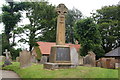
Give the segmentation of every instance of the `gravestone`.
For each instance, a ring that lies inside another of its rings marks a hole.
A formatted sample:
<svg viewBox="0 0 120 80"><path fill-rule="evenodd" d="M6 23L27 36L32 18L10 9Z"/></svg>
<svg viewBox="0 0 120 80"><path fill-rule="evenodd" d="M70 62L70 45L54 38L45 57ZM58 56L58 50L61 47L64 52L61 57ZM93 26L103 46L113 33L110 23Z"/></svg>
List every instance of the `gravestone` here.
<svg viewBox="0 0 120 80"><path fill-rule="evenodd" d="M24 49L21 53L20 51L20 68L25 68L29 66L31 66L31 55L29 51L25 50Z"/></svg>
<svg viewBox="0 0 120 80"><path fill-rule="evenodd" d="M120 63L115 63L115 68L117 68L115 69L120 68Z"/></svg>
<svg viewBox="0 0 120 80"><path fill-rule="evenodd" d="M79 64L82 65L83 65L83 57L81 55L79 58Z"/></svg>
<svg viewBox="0 0 120 80"><path fill-rule="evenodd" d="M71 63L75 64L73 65L78 65L79 63L78 53L77 52L75 48L71 48L70 54L71 58Z"/></svg>
<svg viewBox="0 0 120 80"><path fill-rule="evenodd" d="M20 62L20 57L16 57L16 62Z"/></svg>
<svg viewBox="0 0 120 80"><path fill-rule="evenodd" d="M100 59L96 61L96 67L101 67L102 66L100 60Z"/></svg>
<svg viewBox="0 0 120 80"><path fill-rule="evenodd" d="M0 62L4 62L5 60L5 56L0 56Z"/></svg>
<svg viewBox="0 0 120 80"><path fill-rule="evenodd" d="M5 49L5 52L3 52L6 56L6 60L7 58L11 63L12 61L12 57L10 51L9 53L7 49ZM7 53L8 54L6 54L6 53Z"/></svg>
<svg viewBox="0 0 120 80"><path fill-rule="evenodd" d="M10 60L10 52L8 52L7 48L4 53L5 55L6 53L6 58L3 65L1 66L4 67L8 65L11 65L12 64Z"/></svg>
<svg viewBox="0 0 120 80"><path fill-rule="evenodd" d="M42 56L40 62L42 64L48 63L47 62L48 57L46 56Z"/></svg>
<svg viewBox="0 0 120 80"><path fill-rule="evenodd" d="M83 60L83 64L86 66L92 66L92 67L96 66L96 57L95 59L96 55L91 51L90 51L87 53L89 54L85 56Z"/></svg>
<svg viewBox="0 0 120 80"><path fill-rule="evenodd" d="M31 62L33 63L37 63L37 60L35 56L33 54L31 57Z"/></svg>

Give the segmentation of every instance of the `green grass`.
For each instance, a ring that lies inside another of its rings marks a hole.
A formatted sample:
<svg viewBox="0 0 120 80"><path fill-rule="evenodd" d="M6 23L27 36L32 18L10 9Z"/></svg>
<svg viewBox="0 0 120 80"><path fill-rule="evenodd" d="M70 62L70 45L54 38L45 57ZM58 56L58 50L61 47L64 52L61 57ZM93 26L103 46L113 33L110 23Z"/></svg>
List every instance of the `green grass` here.
<svg viewBox="0 0 120 80"><path fill-rule="evenodd" d="M0 69L2 69L2 66L4 62L0 62Z"/></svg>
<svg viewBox="0 0 120 80"><path fill-rule="evenodd" d="M0 62L0 66L1 65L5 62Z"/></svg>
<svg viewBox="0 0 120 80"><path fill-rule="evenodd" d="M51 70L43 69L43 65L37 64L33 64L32 66L22 69L20 69L19 64L18 62L14 62L13 64L5 67L2 69L11 70L15 72L22 78L118 78L118 70L108 69L101 68L95 67L90 67L78 66L77 68L71 69L65 69Z"/></svg>

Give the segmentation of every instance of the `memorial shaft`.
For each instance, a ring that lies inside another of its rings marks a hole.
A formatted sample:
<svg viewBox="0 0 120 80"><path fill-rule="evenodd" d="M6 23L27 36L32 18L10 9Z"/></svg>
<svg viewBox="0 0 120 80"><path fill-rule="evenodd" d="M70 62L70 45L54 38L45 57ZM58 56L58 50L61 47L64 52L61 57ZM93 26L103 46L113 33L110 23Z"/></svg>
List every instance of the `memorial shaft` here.
<svg viewBox="0 0 120 80"><path fill-rule="evenodd" d="M65 45L65 14L67 13L67 9L65 5L64 4L60 4L57 8L58 17L57 20L57 28L56 41L56 45Z"/></svg>
<svg viewBox="0 0 120 80"><path fill-rule="evenodd" d="M58 20L57 26L57 30L56 43L58 45L65 45L65 16L63 15L58 15L58 17L57 22Z"/></svg>

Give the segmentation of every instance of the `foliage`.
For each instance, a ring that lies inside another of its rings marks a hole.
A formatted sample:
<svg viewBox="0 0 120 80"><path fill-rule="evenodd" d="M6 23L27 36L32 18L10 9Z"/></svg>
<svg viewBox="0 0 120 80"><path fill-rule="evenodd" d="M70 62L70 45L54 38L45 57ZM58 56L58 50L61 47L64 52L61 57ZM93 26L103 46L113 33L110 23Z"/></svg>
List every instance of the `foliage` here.
<svg viewBox="0 0 120 80"><path fill-rule="evenodd" d="M75 38L74 34L75 34L73 29L74 27L75 22L81 19L82 15L82 13L77 9L73 8L72 10L68 10L68 12L66 16L66 42L69 43L74 43L75 42Z"/></svg>
<svg viewBox="0 0 120 80"><path fill-rule="evenodd" d="M16 49L12 48L10 50L12 57L13 60L16 60L16 57L19 57L19 53L22 51L21 48Z"/></svg>
<svg viewBox="0 0 120 80"><path fill-rule="evenodd" d="M40 60L42 55L40 50L39 47L40 46L36 46L34 47L37 54L37 55L36 59L39 60Z"/></svg>
<svg viewBox="0 0 120 80"><path fill-rule="evenodd" d="M80 51L82 56L83 56L87 55L88 51L92 51L98 56L96 57L101 57L102 56L104 52L101 46L102 43L100 33L98 29L98 25L94 23L92 18L86 18L88 19L83 19L78 21L76 24L74 29L76 33L76 37L79 41L81 45L81 50Z"/></svg>
<svg viewBox="0 0 120 80"><path fill-rule="evenodd" d="M0 34L0 56L2 53L2 34Z"/></svg>
<svg viewBox="0 0 120 80"><path fill-rule="evenodd" d="M44 41L55 41L55 35L56 27L55 29L56 22L55 24L56 20L56 14L54 8L55 10L55 7L51 5L48 4L48 2L42 1L40 2L25 2L23 3L27 6L30 5L30 6L25 8L26 11L26 15L30 22L31 23L27 25L22 28L18 28L18 30L17 30L20 35L21 35L21 33L27 34L25 35L29 38L28 39L22 38L20 41L20 42L24 42L29 44L29 50L31 51L33 46L34 46L37 44L34 42L41 41L39 40Z"/></svg>
<svg viewBox="0 0 120 80"><path fill-rule="evenodd" d="M2 18L2 19L1 23L2 21L5 26L4 27L4 32L2 34L2 52L4 52L6 48L7 49L10 51L12 51L11 53L15 51L16 53L16 50L13 51L13 46L14 46L16 45L15 41L15 37L16 33L14 31L15 27L18 27L16 25L19 21L20 23L21 18L20 20L21 16L21 13L18 11L22 11L24 7L23 7L21 3L16 3L18 2L10 1L12 2L8 2L7 1L8 5L3 5L2 8L2 14L0 15ZM16 54L12 56L14 57L12 58L15 58L17 54ZM10 43L10 39L11 37L12 41Z"/></svg>
<svg viewBox="0 0 120 80"><path fill-rule="evenodd" d="M20 4L13 2L8 2L8 5L3 5L2 10L3 11L2 16L2 22L3 22L5 26L4 25L5 30L4 31L8 45L7 48L8 49L12 48L10 47L10 43L9 39L13 36L14 39L14 33L10 33L14 30L14 28L16 25L20 20L21 15L19 11L18 6ZM14 40L13 38L13 42L11 46L12 46L16 45L14 44Z"/></svg>
<svg viewBox="0 0 120 80"><path fill-rule="evenodd" d="M2 54L5 50L6 49L10 50L10 48L8 49L9 44L7 43L9 43L7 39L6 40L6 36L5 33L2 33L1 37L2 35L2 40L1 38L2 42ZM2 55L4 55L3 53Z"/></svg>
<svg viewBox="0 0 120 80"><path fill-rule="evenodd" d="M116 49L115 48L120 46L120 25L118 23L119 14L118 12L120 8L120 7L117 6L119 5L113 5L111 6L105 6L100 9L98 9L96 13L93 13L93 17L97 23L100 27L99 28L102 38L103 45L102 45L106 53L112 50L112 49Z"/></svg>
<svg viewBox="0 0 120 80"><path fill-rule="evenodd" d="M11 70L15 72L22 78L26 80L26 78L75 78L73 79L78 78L113 78L111 79L116 78L118 78L118 70L108 69L101 68L95 67L91 67L79 66L76 68L69 69L65 69L51 70L43 69L43 65L37 64L33 64L32 66L22 69L20 69L20 66L18 62L14 62L13 64L2 68L6 70Z"/></svg>

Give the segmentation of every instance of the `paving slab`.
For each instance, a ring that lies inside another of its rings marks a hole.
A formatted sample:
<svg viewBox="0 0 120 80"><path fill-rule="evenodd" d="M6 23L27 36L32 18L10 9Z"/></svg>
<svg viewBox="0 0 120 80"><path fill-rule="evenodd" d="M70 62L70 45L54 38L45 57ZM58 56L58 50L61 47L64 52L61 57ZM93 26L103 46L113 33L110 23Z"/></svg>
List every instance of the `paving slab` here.
<svg viewBox="0 0 120 80"><path fill-rule="evenodd" d="M0 80L3 79L1 80L5 80L9 79L9 80L14 78L15 79L19 79L20 80L20 78L15 72L11 71L4 70L0 70Z"/></svg>

